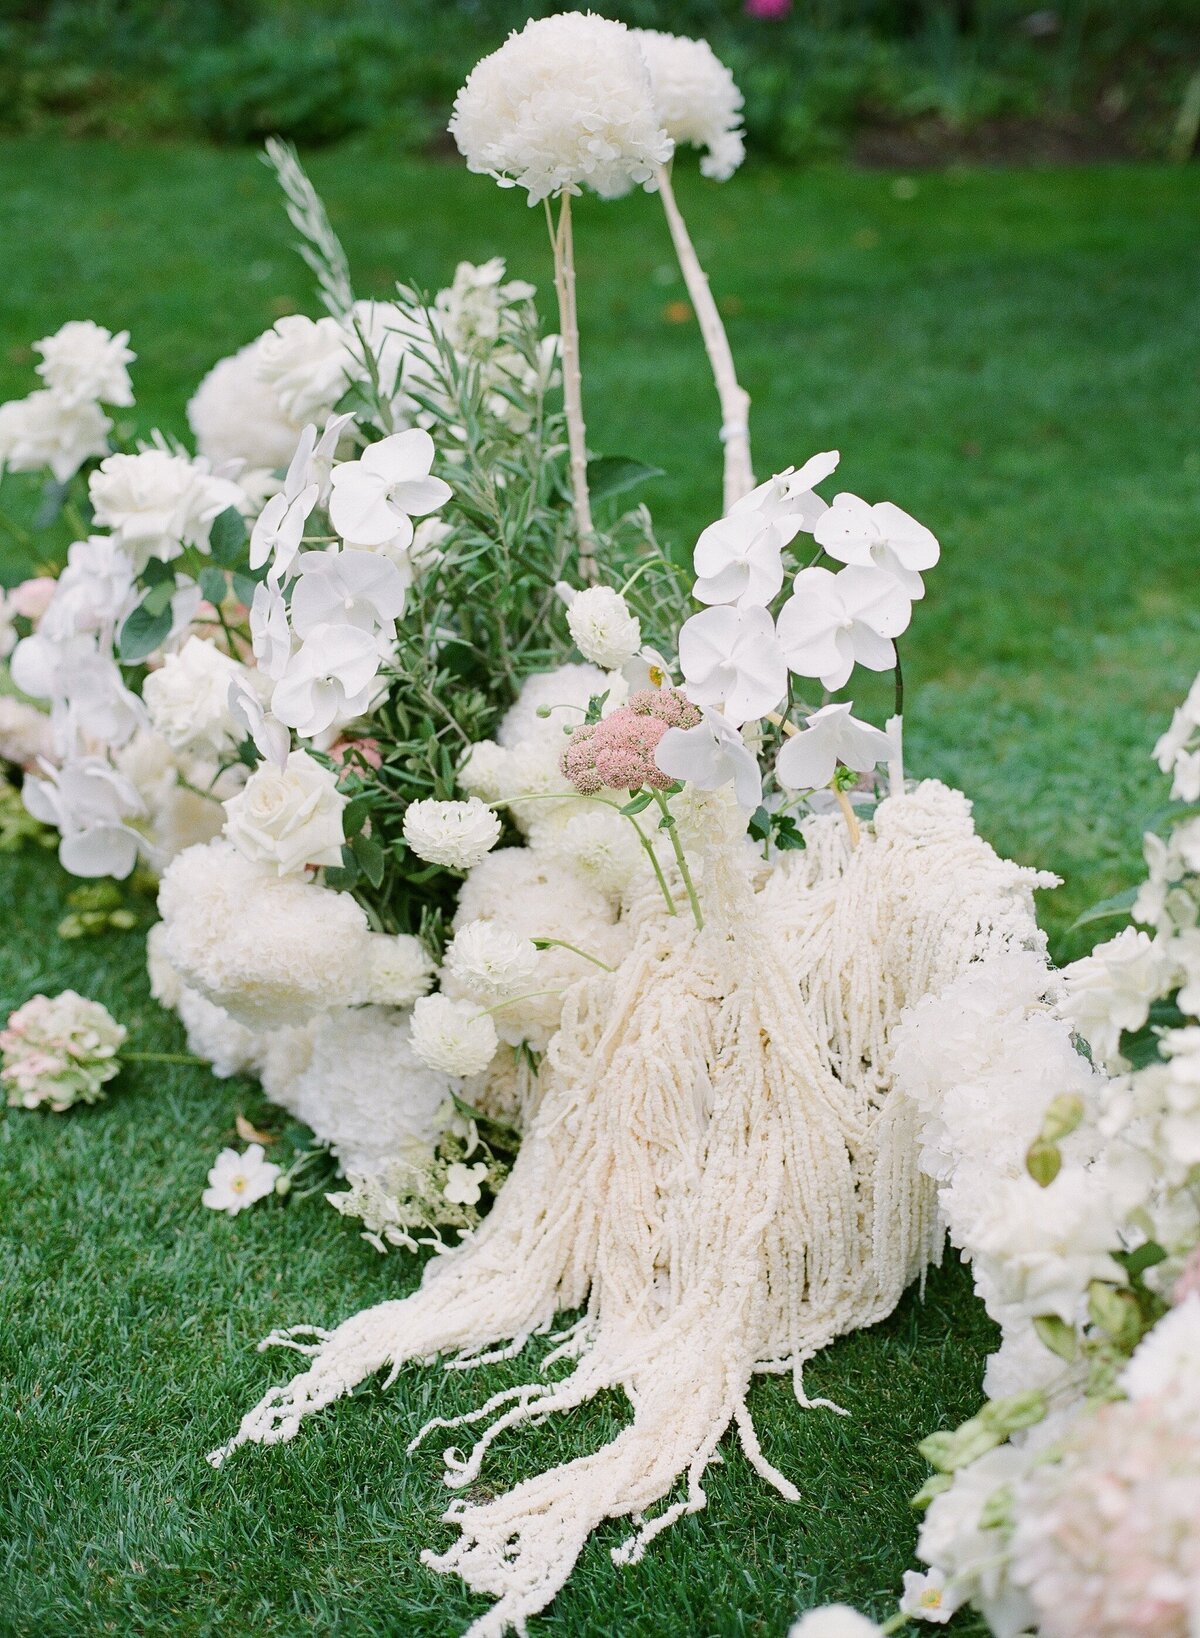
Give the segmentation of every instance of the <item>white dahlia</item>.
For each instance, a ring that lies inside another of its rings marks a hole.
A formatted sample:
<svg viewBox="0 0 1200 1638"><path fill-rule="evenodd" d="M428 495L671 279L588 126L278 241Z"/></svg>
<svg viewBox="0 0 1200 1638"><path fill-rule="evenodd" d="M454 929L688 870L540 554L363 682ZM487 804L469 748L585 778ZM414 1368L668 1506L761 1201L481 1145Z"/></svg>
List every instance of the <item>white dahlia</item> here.
<svg viewBox="0 0 1200 1638"><path fill-rule="evenodd" d="M479 1074L489 1066L498 1044L496 1029L491 1017L474 1002L454 999L439 992L417 1000L412 1011L411 1040L415 1054L428 1068L458 1077Z"/></svg>
<svg viewBox="0 0 1200 1638"><path fill-rule="evenodd" d="M426 799L411 803L404 814L403 833L405 841L417 857L427 862L461 870L470 870L494 847L501 834L500 822L493 811L478 798L472 797L463 802Z"/></svg>

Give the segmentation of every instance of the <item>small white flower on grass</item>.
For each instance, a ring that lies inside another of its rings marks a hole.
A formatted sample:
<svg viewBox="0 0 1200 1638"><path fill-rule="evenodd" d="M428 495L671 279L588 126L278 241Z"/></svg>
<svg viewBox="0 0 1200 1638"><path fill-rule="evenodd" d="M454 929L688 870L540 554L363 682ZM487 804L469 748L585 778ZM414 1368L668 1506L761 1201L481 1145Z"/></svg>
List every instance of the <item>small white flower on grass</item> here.
<svg viewBox="0 0 1200 1638"><path fill-rule="evenodd" d="M202 1193L202 1204L210 1209L225 1212L231 1217L273 1192L282 1168L266 1160L263 1146L254 1142L241 1154L231 1148L222 1149L208 1175L208 1187Z"/></svg>
<svg viewBox="0 0 1200 1638"><path fill-rule="evenodd" d="M57 394L46 388L24 398L0 404L0 471L31 472L48 469L59 483L67 482L87 459L107 454L111 421L95 403L66 406Z"/></svg>
<svg viewBox="0 0 1200 1638"><path fill-rule="evenodd" d="M649 74L635 39L624 25L589 13L569 12L531 21L475 66L457 97L449 128L471 171L490 174L503 184L527 188L530 204L586 184L604 197L618 197L636 184L652 183L656 168L670 158L674 147L656 112Z"/></svg>
<svg viewBox="0 0 1200 1638"><path fill-rule="evenodd" d="M462 1162L453 1162L448 1166L443 1191L444 1199L453 1204L472 1206L478 1203L482 1194L482 1183L486 1180L488 1168L485 1162L477 1162L469 1166Z"/></svg>
<svg viewBox="0 0 1200 1638"><path fill-rule="evenodd" d="M903 1592L898 1606L901 1613L934 1624L946 1624L959 1607L963 1599L948 1588L945 1573L938 1569L932 1569L924 1573L911 1570L905 1572L903 1578Z"/></svg>
<svg viewBox="0 0 1200 1638"><path fill-rule="evenodd" d="M623 596L611 587L597 586L578 591L559 585L559 594L567 604L567 622L571 637L584 658L608 670L619 670L637 655L641 647L641 629L639 620L630 610Z"/></svg>
<svg viewBox="0 0 1200 1638"><path fill-rule="evenodd" d="M55 997L37 995L10 1015L6 1028L0 1034L0 1077L10 1105L32 1109L42 1104L60 1113L77 1103L92 1103L104 1096L103 1086L119 1072L118 1053L128 1034L101 1005L69 989Z"/></svg>
<svg viewBox="0 0 1200 1638"><path fill-rule="evenodd" d="M413 1050L427 1067L458 1077L465 1077L482 1072L490 1064L498 1045L497 1031L491 1016L481 1010L476 1002L452 999L440 992L418 999L413 1005L411 1035Z"/></svg>
<svg viewBox="0 0 1200 1638"><path fill-rule="evenodd" d="M416 428L392 435L370 446L358 460L334 467L331 477L330 517L335 529L351 544L364 547L391 545L400 548L411 544L414 534L412 519L439 510L453 495L449 484L429 474L435 455L433 440L425 430Z"/></svg>
<svg viewBox="0 0 1200 1638"><path fill-rule="evenodd" d="M891 669L897 660L893 640L907 628L911 618L911 599L893 575L873 567L852 566L834 574L823 568L807 568L794 578L792 594L778 615L778 641L788 668L802 676L819 678L826 689L837 690L846 683L856 663L876 671Z"/></svg>
<svg viewBox="0 0 1200 1638"><path fill-rule="evenodd" d="M882 1628L847 1605L836 1604L809 1611L789 1628L787 1638L881 1638Z"/></svg>
<svg viewBox="0 0 1200 1638"><path fill-rule="evenodd" d="M53 335L34 343L33 350L42 354L42 361L36 368L46 387L53 390L66 406L73 407L100 402L123 407L132 405L134 401L127 367L137 356L128 348L129 332L124 330L117 335L89 320L67 322Z"/></svg>
<svg viewBox="0 0 1200 1638"><path fill-rule="evenodd" d="M720 707L735 726L756 718L773 709L784 695L787 684L787 669L769 612L762 608L714 607L702 611L685 622L679 635L679 656L688 698L698 705Z"/></svg>
<svg viewBox="0 0 1200 1638"><path fill-rule="evenodd" d="M302 749L290 752L283 770L269 763L257 768L237 795L225 802L225 834L246 860L273 865L279 876L303 871L308 866L340 866L344 840L343 813L348 799L338 791L335 775Z"/></svg>
<svg viewBox="0 0 1200 1638"><path fill-rule="evenodd" d="M463 801L441 801L425 799L410 804L404 815L403 832L405 841L417 857L427 862L465 871L474 867L495 845L501 835L501 824L493 810L476 796Z"/></svg>
<svg viewBox="0 0 1200 1638"><path fill-rule="evenodd" d="M444 966L450 976L473 996L485 1002L494 1002L517 994L533 985L539 953L530 939L517 936L487 919L477 919L466 924L457 932L445 955Z"/></svg>
<svg viewBox="0 0 1200 1638"><path fill-rule="evenodd" d="M723 714L701 705L703 721L690 729L671 728L663 736L655 751L656 765L672 779L686 781L702 791L714 791L732 782L738 806L749 811L756 809L762 799L762 777L757 759L746 745L739 728Z"/></svg>
<svg viewBox="0 0 1200 1638"><path fill-rule="evenodd" d="M850 565L874 565L897 577L909 599L918 600L925 595L921 572L937 565L941 547L932 532L893 503L883 502L872 505L850 493L839 493L812 529L815 539L831 557Z"/></svg>
<svg viewBox="0 0 1200 1638"><path fill-rule="evenodd" d="M729 69L718 59L706 40L688 38L652 30L632 30L648 69L658 118L675 145L690 144L707 150L700 162L701 173L716 180L727 180L743 161L745 149L741 115L744 100Z"/></svg>
<svg viewBox="0 0 1200 1638"><path fill-rule="evenodd" d="M888 760L895 750L887 734L852 715L852 702L827 705L807 719L804 730L788 739L779 752L776 763L776 774L781 784L790 789L817 789L829 783L839 762L860 773L870 772L879 762Z"/></svg>

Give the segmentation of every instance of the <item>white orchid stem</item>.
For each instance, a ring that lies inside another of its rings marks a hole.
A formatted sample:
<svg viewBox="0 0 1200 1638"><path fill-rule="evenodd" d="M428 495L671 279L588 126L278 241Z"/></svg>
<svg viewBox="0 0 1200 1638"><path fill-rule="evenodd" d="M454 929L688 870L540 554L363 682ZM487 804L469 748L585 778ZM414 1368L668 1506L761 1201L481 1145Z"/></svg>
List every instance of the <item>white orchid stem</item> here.
<svg viewBox="0 0 1200 1638"><path fill-rule="evenodd" d="M564 408L566 417L572 494L579 545L578 569L582 581L591 584L597 581L597 567L594 552L595 539L587 482L586 431L583 412L570 193L562 192L557 229L550 227L555 267L555 283L559 309Z"/></svg>
<svg viewBox="0 0 1200 1638"><path fill-rule="evenodd" d="M845 792L839 785L835 775L830 787L833 791L846 824L849 835L851 849L857 848L861 834L860 828L852 806Z"/></svg>
<svg viewBox="0 0 1200 1638"><path fill-rule="evenodd" d="M657 184L684 281L696 315L715 380L722 417L721 439L724 446L724 509L725 513L754 487L749 438L750 396L738 381L725 327L673 192L669 165L658 167Z"/></svg>
<svg viewBox="0 0 1200 1638"><path fill-rule="evenodd" d="M888 760L889 793L892 797L904 794L903 715L897 714L889 718L885 726L885 731L894 746L893 754Z"/></svg>

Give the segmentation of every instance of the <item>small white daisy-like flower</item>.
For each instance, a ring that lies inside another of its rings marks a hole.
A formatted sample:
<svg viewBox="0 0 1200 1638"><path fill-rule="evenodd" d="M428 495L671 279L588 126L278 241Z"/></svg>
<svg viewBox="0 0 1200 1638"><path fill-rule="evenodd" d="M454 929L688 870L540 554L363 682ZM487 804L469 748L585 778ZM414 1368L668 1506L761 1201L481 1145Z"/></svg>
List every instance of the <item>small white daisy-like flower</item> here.
<svg viewBox="0 0 1200 1638"><path fill-rule="evenodd" d="M474 997L491 1002L515 995L532 984L537 965L537 950L529 938L519 937L487 919L478 919L468 923L457 932L446 954L444 965L451 977Z"/></svg>
<svg viewBox="0 0 1200 1638"><path fill-rule="evenodd" d="M630 610L624 598L618 591L606 586L594 586L568 595L567 623L572 638L583 657L609 671L618 670L631 661L641 648L641 629L639 620Z"/></svg>
<svg viewBox="0 0 1200 1638"><path fill-rule="evenodd" d="M443 1192L445 1199L452 1204L471 1206L477 1204L482 1196L482 1182L487 1178L487 1163L477 1162L469 1166L462 1162L453 1162L448 1167Z"/></svg>
<svg viewBox="0 0 1200 1638"><path fill-rule="evenodd" d="M460 1077L481 1073L489 1065L498 1045L497 1031L490 1015L481 1012L476 1003L436 993L416 1000L412 1013L411 1042L416 1055L427 1067Z"/></svg>
<svg viewBox="0 0 1200 1638"><path fill-rule="evenodd" d="M231 1148L222 1149L208 1175L209 1187L204 1190L201 1198L204 1206L233 1216L274 1191L276 1178L280 1175L280 1167L266 1160L263 1146L254 1142L241 1154Z"/></svg>
<svg viewBox="0 0 1200 1638"><path fill-rule="evenodd" d="M457 97L449 128L471 171L491 174L503 185L527 188L530 203L586 185L605 198L618 197L637 184L652 184L656 169L670 158L674 148L656 110L649 74L635 39L623 24L591 14L569 12L531 21L475 66Z"/></svg>
<svg viewBox="0 0 1200 1638"><path fill-rule="evenodd" d="M424 861L464 871L473 868L495 845L501 834L500 821L490 807L476 796L464 801L441 801L426 799L411 803L405 813L403 824L404 839L413 852Z"/></svg>

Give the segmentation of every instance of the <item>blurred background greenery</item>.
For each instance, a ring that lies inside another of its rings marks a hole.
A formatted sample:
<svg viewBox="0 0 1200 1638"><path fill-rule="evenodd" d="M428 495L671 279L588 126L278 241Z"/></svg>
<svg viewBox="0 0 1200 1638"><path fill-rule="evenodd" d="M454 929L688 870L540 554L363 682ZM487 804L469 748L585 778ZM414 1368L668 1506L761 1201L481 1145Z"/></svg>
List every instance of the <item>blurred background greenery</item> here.
<svg viewBox="0 0 1200 1638"><path fill-rule="evenodd" d="M656 0L624 0L601 9L632 24L706 35L732 68L746 98L746 119L753 153L793 162L847 152L869 162L908 165L960 157L1067 160L1140 155L1185 158L1194 152L1200 127L1200 4L1195 0L1064 0L1055 8L1027 0ZM204 136L223 143L253 142L277 132L311 146L369 130L390 148L417 154L443 145L448 107L468 68L510 28L562 5L500 0L201 0L0 0L0 130L115 136Z"/></svg>

